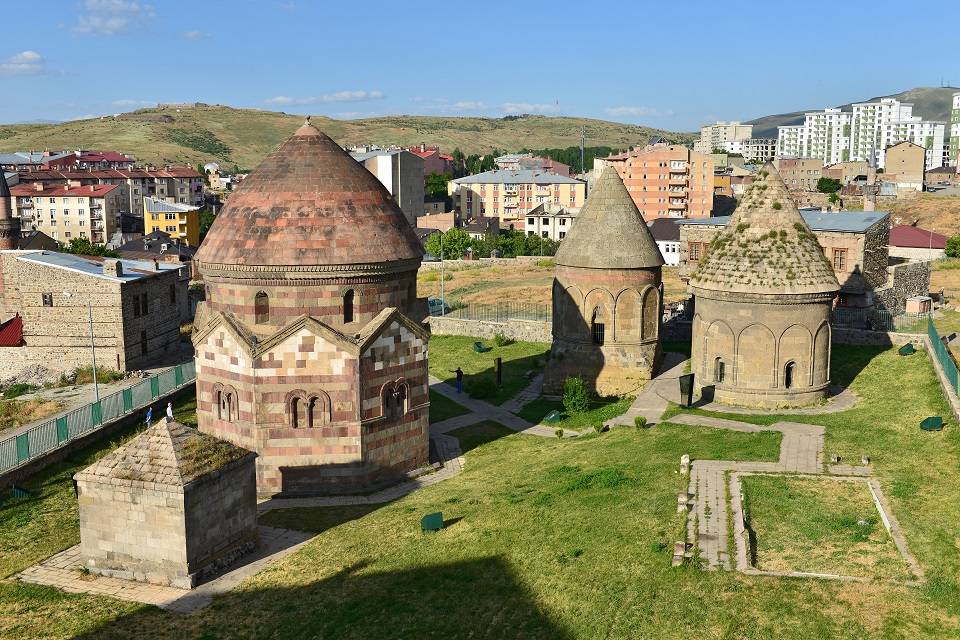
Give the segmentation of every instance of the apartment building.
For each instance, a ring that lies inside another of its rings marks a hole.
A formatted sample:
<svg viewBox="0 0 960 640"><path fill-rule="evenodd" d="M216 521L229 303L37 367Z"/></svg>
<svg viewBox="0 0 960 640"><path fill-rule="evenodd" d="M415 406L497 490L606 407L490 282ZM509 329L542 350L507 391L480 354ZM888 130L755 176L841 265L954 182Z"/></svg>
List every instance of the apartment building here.
<svg viewBox="0 0 960 640"><path fill-rule="evenodd" d="M354 152L350 154L357 162L361 164L381 182L401 209L411 226L416 226L416 218L424 214L424 158L403 149L384 150L376 149L365 152Z"/></svg>
<svg viewBox="0 0 960 640"><path fill-rule="evenodd" d="M520 228L526 215L540 205L549 204L578 209L583 206L586 196L586 182L552 173L529 170L504 170L500 169L452 180L448 184L448 193L453 199L453 207L464 221L480 216L491 216L499 218L501 228Z"/></svg>
<svg viewBox="0 0 960 640"><path fill-rule="evenodd" d="M710 216L713 205L714 181L714 164L711 157L691 150L681 145L657 143L611 156L595 162L595 172L606 166L615 167L634 202L646 221L661 217L678 218L697 218Z"/></svg>
<svg viewBox="0 0 960 640"><path fill-rule="evenodd" d="M735 140L726 142L722 148L729 154L740 154L745 160L760 163L771 160L777 155L777 140L773 138L751 138L744 140Z"/></svg>
<svg viewBox="0 0 960 640"><path fill-rule="evenodd" d="M529 153L517 153L513 154L508 154L495 158L494 162L497 167L501 169L512 170L530 170L553 173L564 176L570 176L570 166L564 163L545 157L536 157Z"/></svg>
<svg viewBox="0 0 960 640"><path fill-rule="evenodd" d="M149 197L144 197L143 208L144 212L143 221L143 234L148 235L160 231L166 233L172 238L191 247L197 247L200 243L199 231L200 225L200 218L199 207L165 201Z"/></svg>
<svg viewBox="0 0 960 640"><path fill-rule="evenodd" d="M806 113L803 125L778 127L777 157L798 158L818 158L828 165L850 160L867 162L874 168L885 168L885 149L899 142L908 141L923 147L926 151L926 169L941 166L943 161L945 127L944 123L924 120L913 114L913 105L890 98L885 98L878 101L853 104L850 112L834 109Z"/></svg>
<svg viewBox="0 0 960 640"><path fill-rule="evenodd" d="M580 212L580 208L565 207L545 202L529 212L525 220L524 230L528 236L538 236L556 241L562 241L570 230Z"/></svg>
<svg viewBox="0 0 960 640"><path fill-rule="evenodd" d="M810 158L778 158L773 162L785 184L792 191L816 191L818 181L823 175L823 160Z"/></svg>
<svg viewBox="0 0 960 640"><path fill-rule="evenodd" d="M958 167L957 171L960 173L960 91L952 95L952 107L950 125L949 150L949 161L950 165Z"/></svg>
<svg viewBox="0 0 960 640"><path fill-rule="evenodd" d="M28 170L18 172L19 182L27 184L39 183L48 186L68 184L93 185L122 185L125 198L123 212L143 216L143 200L145 196L165 201L194 206L202 206L204 202L204 176L191 167L181 167L169 166L161 169L149 168L81 170Z"/></svg>
<svg viewBox="0 0 960 640"><path fill-rule="evenodd" d="M119 219L124 203L123 189L120 185L104 184L79 185L74 183L63 185L45 185L41 183L17 184L10 188L15 217L19 218L22 231L39 230L60 243L68 243L74 238L87 238L94 244L104 245L119 225Z"/></svg>
<svg viewBox="0 0 960 640"><path fill-rule="evenodd" d="M885 150L886 166L883 176L885 181L895 181L897 190L908 190L923 191L925 176L924 168L926 155L923 147L911 142L904 141L891 146Z"/></svg>
<svg viewBox="0 0 960 640"><path fill-rule="evenodd" d="M719 122L701 127L701 136L694 144L694 150L702 154L710 154L715 149L727 149L727 143L744 141L752 138L752 125L734 121L730 122ZM728 153L738 153L729 150Z"/></svg>

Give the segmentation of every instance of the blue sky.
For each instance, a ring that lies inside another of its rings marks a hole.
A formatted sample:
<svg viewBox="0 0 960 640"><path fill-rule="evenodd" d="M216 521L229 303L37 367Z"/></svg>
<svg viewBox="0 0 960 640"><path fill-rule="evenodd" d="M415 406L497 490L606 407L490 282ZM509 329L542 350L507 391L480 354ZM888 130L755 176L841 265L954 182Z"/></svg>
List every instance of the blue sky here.
<svg viewBox="0 0 960 640"><path fill-rule="evenodd" d="M223 0L49 0L43 3L16 2L4 7L0 57L0 122L68 119L126 111L163 102L195 101L351 118L393 114L501 116L521 112L592 117L687 131L713 119L746 119L795 109L814 109L947 81L960 86L960 2L937 2L920 9L886 1L766 2L767 9L756 11L757 2L678 0L667 2L543 2L372 0L347 2Z"/></svg>

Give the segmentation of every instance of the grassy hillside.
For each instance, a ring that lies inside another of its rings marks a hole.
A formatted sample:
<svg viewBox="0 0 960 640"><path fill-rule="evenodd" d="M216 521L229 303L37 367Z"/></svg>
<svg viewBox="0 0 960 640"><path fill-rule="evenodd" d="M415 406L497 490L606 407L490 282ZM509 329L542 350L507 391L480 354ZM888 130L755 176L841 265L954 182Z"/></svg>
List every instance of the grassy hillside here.
<svg viewBox="0 0 960 640"><path fill-rule="evenodd" d="M857 102L867 102L889 97L914 104L913 115L918 115L927 120L949 123L952 100L952 94L960 90L959 88L921 87L895 94L875 97L864 100L857 100ZM801 111L766 116L746 122L754 126L754 136L775 138L777 134L777 127L801 124L804 118L804 111L822 110L824 106L819 106ZM838 106L845 111L851 110L852 102Z"/></svg>
<svg viewBox="0 0 960 640"><path fill-rule="evenodd" d="M194 163L214 160L247 168L253 167L302 122L303 116L275 112L217 106L200 106L181 109L168 108L140 110L113 118L74 121L52 125L0 125L0 151L71 148L113 149L132 154L140 161L154 163ZM365 143L411 145L423 142L440 146L446 152L458 147L466 154L488 152L494 149L551 148L579 145L579 128L585 126L587 145L621 148L644 143L654 134L683 143L692 141L691 135L619 123L581 118L533 116L511 119L410 116L389 116L362 120L337 120L321 117L312 118L315 124L341 144Z"/></svg>

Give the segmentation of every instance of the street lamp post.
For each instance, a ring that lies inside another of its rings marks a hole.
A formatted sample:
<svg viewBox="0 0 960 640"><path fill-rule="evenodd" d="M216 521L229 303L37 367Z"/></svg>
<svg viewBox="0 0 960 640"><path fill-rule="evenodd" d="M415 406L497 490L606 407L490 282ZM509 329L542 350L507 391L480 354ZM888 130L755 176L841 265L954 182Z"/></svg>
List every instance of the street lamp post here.
<svg viewBox="0 0 960 640"><path fill-rule="evenodd" d="M88 299L87 303L88 313L88 320L90 332L90 339L92 359L92 372L95 390L95 398L97 403L99 403L100 399L97 375L97 371L94 334L92 315L92 305ZM65 298L70 298L74 295L69 292L64 292L63 294Z"/></svg>

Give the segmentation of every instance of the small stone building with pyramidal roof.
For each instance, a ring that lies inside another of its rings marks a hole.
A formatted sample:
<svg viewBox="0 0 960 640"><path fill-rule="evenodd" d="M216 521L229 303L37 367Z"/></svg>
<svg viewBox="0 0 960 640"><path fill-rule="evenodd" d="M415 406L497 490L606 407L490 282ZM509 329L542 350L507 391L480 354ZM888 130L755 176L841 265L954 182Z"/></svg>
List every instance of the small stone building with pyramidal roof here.
<svg viewBox="0 0 960 640"><path fill-rule="evenodd" d="M550 358L545 371L544 388L547 393L561 393L566 377L580 376L598 393L604 395L621 394L631 391L653 375L661 357L659 341L662 315L661 254L646 224L615 169L608 168L602 173L573 226L555 256L556 268L552 294L553 316L553 340Z"/></svg>
<svg viewBox="0 0 960 640"><path fill-rule="evenodd" d="M163 420L75 475L80 514L81 556L88 570L105 575L188 589L194 587L206 574L227 565L255 547L257 540L255 466L255 454L172 421Z"/></svg>
<svg viewBox="0 0 960 640"><path fill-rule="evenodd" d="M695 297L695 312L693 320L691 365L697 391L713 386L715 401L751 407L799 406L818 402L827 396L830 370L832 300L841 287L816 238L799 213L776 169L769 163L758 174L757 179L745 193L727 227L714 238L689 281L689 290Z"/></svg>
<svg viewBox="0 0 960 640"><path fill-rule="evenodd" d="M416 277L423 251L414 231L383 185L333 141L307 122L262 162L233 193L209 231L194 260L206 286L206 300L198 308L193 337L196 352L198 429L257 452L257 485L260 495L302 495L352 492L394 482L429 463L427 333L423 324L427 311L425 300L416 296Z"/></svg>

